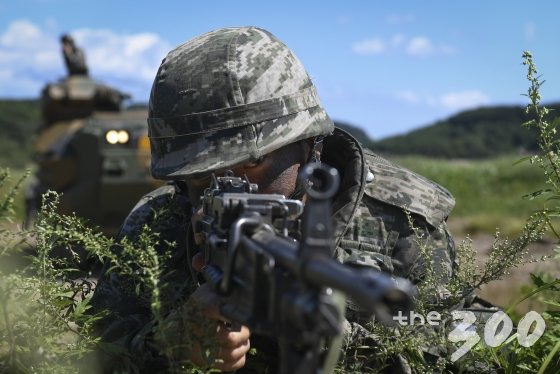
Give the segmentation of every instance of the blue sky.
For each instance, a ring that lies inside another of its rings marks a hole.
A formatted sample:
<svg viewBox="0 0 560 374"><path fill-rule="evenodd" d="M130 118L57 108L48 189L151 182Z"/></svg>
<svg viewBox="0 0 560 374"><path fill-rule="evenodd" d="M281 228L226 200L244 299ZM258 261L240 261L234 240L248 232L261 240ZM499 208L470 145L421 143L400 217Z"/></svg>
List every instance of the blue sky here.
<svg viewBox="0 0 560 374"><path fill-rule="evenodd" d="M95 78L131 93L136 101L147 101L152 81L160 61L171 48L201 33L224 26L256 25L268 29L294 50L314 80L323 104L333 119L349 122L362 128L374 139L406 132L448 117L462 110L488 105L513 105L527 102L522 96L528 86L521 60L523 50L531 51L546 82L542 91L544 102L560 101L560 51L558 47L560 2L496 1L471 0L467 1L291 1L163 1L157 2L96 0L0 0L0 98L36 97L44 83L63 77L65 73L58 40L61 33L70 32L85 50L91 74Z"/></svg>

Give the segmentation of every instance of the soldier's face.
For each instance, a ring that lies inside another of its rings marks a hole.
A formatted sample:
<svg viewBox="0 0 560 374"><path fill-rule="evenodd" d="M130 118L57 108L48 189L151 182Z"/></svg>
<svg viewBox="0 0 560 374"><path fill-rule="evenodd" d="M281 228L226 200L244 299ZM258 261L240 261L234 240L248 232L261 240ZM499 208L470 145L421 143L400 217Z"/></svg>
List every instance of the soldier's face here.
<svg viewBox="0 0 560 374"><path fill-rule="evenodd" d="M287 146L273 152L265 156L257 162L250 162L227 169L233 171L234 175L242 177L246 175L251 183L258 184L258 193L277 194L288 196L293 193L296 187L298 174L300 167L307 161L310 150L310 145L306 142L298 142ZM210 176L187 179L191 201L199 201L192 198L198 199L201 196L204 189L210 186ZM215 176L222 176L226 170L217 171Z"/></svg>

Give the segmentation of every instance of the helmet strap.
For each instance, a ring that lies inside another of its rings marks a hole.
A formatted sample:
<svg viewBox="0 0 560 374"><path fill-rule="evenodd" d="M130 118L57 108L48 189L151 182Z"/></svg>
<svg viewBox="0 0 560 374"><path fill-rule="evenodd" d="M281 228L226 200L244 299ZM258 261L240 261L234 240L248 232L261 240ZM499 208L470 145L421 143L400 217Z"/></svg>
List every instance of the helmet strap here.
<svg viewBox="0 0 560 374"><path fill-rule="evenodd" d="M320 159L323 146L323 136L318 136L313 139L313 145L310 154L307 159L304 163L320 163L321 161ZM302 181L298 177L294 191L287 197L290 199L294 199L301 200L305 194L306 187L309 181Z"/></svg>
<svg viewBox="0 0 560 374"><path fill-rule="evenodd" d="M314 138L313 143L313 147L311 151L311 155L309 161L309 162L314 163L320 163L321 161L321 154L323 146L323 141L324 137L322 136L318 136Z"/></svg>

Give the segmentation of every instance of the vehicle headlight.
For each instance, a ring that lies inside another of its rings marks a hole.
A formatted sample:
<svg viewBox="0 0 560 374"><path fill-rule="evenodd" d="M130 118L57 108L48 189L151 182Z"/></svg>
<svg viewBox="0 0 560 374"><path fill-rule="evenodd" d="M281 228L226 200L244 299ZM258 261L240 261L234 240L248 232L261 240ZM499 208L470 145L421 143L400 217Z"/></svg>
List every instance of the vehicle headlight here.
<svg viewBox="0 0 560 374"><path fill-rule="evenodd" d="M126 144L130 140L130 136L127 130L110 130L106 132L105 137L106 141L110 144Z"/></svg>

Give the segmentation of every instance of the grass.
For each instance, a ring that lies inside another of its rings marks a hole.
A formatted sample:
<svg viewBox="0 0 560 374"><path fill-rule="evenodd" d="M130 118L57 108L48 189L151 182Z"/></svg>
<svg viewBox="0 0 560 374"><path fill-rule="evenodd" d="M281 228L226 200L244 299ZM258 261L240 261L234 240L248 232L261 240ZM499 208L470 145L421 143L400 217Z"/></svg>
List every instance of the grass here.
<svg viewBox="0 0 560 374"><path fill-rule="evenodd" d="M26 187L30 180L30 177L24 181L22 188L19 189L14 197L15 202L14 207L14 216L13 224L20 224L23 222L25 214L25 191ZM21 168L9 168L10 176L10 180L12 183L20 179L25 173L27 169ZM31 170L32 166L29 167Z"/></svg>
<svg viewBox="0 0 560 374"><path fill-rule="evenodd" d="M540 169L525 162L515 164L521 157L514 155L486 160L445 160L416 157L404 157L393 159L398 163L433 180L448 189L454 196L456 200L456 205L450 216L450 226L455 234L472 234L480 232L493 233L499 227L502 233L508 236L518 233L529 215L536 210L542 208L542 202L528 199L523 197L541 188L545 181Z"/></svg>
<svg viewBox="0 0 560 374"><path fill-rule="evenodd" d="M514 165L520 156L511 156L485 160L449 160L420 157L405 157L391 158L391 160L425 176L437 182L449 190L454 196L456 200L456 205L450 217L450 225L454 233L461 235L468 233L472 234L481 232L492 233L499 227L503 233L509 236L517 234L524 223L526 218L535 210L541 207L542 203L521 198L543 186L544 178L539 168L523 163ZM20 223L23 219L24 213L24 188L16 195L16 223ZM11 169L12 180L17 180L24 172L23 168Z"/></svg>

